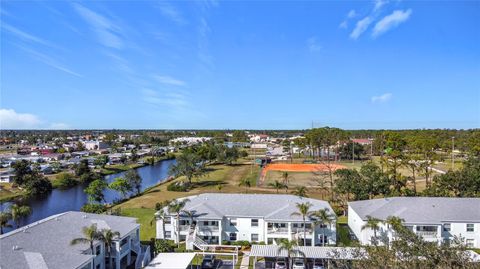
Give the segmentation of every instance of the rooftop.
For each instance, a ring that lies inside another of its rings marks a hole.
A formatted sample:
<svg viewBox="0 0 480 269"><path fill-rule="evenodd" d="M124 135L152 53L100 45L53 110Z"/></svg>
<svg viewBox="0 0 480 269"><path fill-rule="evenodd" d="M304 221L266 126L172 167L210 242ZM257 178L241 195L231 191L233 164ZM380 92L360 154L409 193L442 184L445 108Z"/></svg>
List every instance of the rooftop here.
<svg viewBox="0 0 480 269"><path fill-rule="evenodd" d="M89 244L70 245L71 240L75 238L83 237L82 228L96 223L98 229L102 229L107 228L120 233L122 237L138 227L135 218L106 215L92 214L71 211L49 217L0 236L0 268L19 269L23 269L27 268L34 269L38 268L61 269L76 268L84 264L90 260L92 256L84 253L89 249Z"/></svg>
<svg viewBox="0 0 480 269"><path fill-rule="evenodd" d="M301 216L291 216L292 213L297 212L296 203L310 202L312 204L311 211L327 208L332 214L334 211L326 201L307 198L302 198L297 196L284 194L238 194L216 193L206 193L187 197L190 201L186 203L185 210L193 211L198 219L220 219L225 216L230 217L252 217L263 218L267 220L283 220L302 221Z"/></svg>
<svg viewBox="0 0 480 269"><path fill-rule="evenodd" d="M361 219L366 220L368 215L380 219L384 220L390 216L396 216L401 218L407 223L420 223L439 224L445 222L480 222L480 198L456 198L434 197L393 197L387 198L350 202L349 206L358 214Z"/></svg>

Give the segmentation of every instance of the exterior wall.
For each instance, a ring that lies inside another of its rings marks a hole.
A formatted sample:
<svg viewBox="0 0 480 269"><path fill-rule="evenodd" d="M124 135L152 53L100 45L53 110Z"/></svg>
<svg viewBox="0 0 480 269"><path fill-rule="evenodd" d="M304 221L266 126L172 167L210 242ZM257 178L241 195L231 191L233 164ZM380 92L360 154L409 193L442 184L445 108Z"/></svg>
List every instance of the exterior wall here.
<svg viewBox="0 0 480 269"><path fill-rule="evenodd" d="M450 231L444 231L445 223L441 224L407 223L403 224L412 228L413 232L422 236L425 241L442 243L448 240L453 240L455 236L461 238L466 242L469 240L473 240L473 246L476 248L480 248L480 223L474 223L474 232L467 232L467 223L463 222L448 222L450 225ZM348 212L348 225L362 245L368 245L371 243L371 239L374 235L373 231L369 229L362 230L361 227L366 223L358 215L356 212L349 207ZM377 237L382 238L387 238L390 242L392 239L392 230L385 224L381 223L377 232ZM429 226L436 227L433 229L436 233L417 231L417 228L422 226Z"/></svg>

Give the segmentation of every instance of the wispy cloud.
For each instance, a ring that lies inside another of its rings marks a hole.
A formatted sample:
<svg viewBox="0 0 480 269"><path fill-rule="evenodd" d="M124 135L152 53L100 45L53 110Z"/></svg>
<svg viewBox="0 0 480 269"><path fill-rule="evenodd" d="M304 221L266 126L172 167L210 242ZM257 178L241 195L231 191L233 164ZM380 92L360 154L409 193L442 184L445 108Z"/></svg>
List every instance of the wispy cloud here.
<svg viewBox="0 0 480 269"><path fill-rule="evenodd" d="M372 37L376 37L386 32L402 23L406 21L410 18L412 11L413 10L409 9L404 11L402 10L396 10L391 13L391 14L384 17L379 21L376 23L372 33Z"/></svg>
<svg viewBox="0 0 480 269"><path fill-rule="evenodd" d="M174 6L169 3L165 1L159 1L156 5L159 10L163 16L169 19L177 24L182 25L186 24L187 22L185 18L182 15Z"/></svg>
<svg viewBox="0 0 480 269"><path fill-rule="evenodd" d="M388 0L375 0L374 2L374 6L373 10L374 12L379 11L382 7L388 3Z"/></svg>
<svg viewBox="0 0 480 269"><path fill-rule="evenodd" d="M29 48L24 46L18 45L18 47L28 53L35 59L47 65L56 69L77 77L83 77L82 75L72 70L64 65L60 63L56 60L49 56Z"/></svg>
<svg viewBox="0 0 480 269"><path fill-rule="evenodd" d="M173 109L177 111L187 109L189 105L189 103L186 98L186 94L179 92L173 92L161 93L151 89L142 89L143 100L151 105L160 106L167 106L171 109Z"/></svg>
<svg viewBox="0 0 480 269"><path fill-rule="evenodd" d="M352 11L351 9L347 15L347 18L353 18L357 15L356 11L352 9Z"/></svg>
<svg viewBox="0 0 480 269"><path fill-rule="evenodd" d="M169 76L158 75L154 75L155 80L160 83L163 84L177 86L185 86L186 84L187 83L183 81Z"/></svg>
<svg viewBox="0 0 480 269"><path fill-rule="evenodd" d="M369 26L372 22L372 18L368 16L358 21L353 31L351 32L350 37L350 38L355 40L359 38L368 28Z"/></svg>
<svg viewBox="0 0 480 269"><path fill-rule="evenodd" d="M312 52L316 52L321 50L322 48L322 47L319 43L316 37L311 37L307 39L307 45L308 49Z"/></svg>
<svg viewBox="0 0 480 269"><path fill-rule="evenodd" d="M63 123L52 123L48 126L48 129L65 130L70 129L72 128L67 124Z"/></svg>
<svg viewBox="0 0 480 269"><path fill-rule="evenodd" d="M28 33L10 25L5 23L2 23L2 28L14 35L18 38L22 39L24 41L32 42L43 45L51 47L58 47L43 39Z"/></svg>
<svg viewBox="0 0 480 269"><path fill-rule="evenodd" d="M346 29L348 28L348 22L346 20L342 21L339 25L339 28Z"/></svg>
<svg viewBox="0 0 480 269"><path fill-rule="evenodd" d="M90 26L95 33L99 42L103 45L107 47L118 49L122 49L124 46L124 42L121 37L121 28L119 27L109 19L79 4L75 3L74 2L73 6L77 12Z"/></svg>
<svg viewBox="0 0 480 269"><path fill-rule="evenodd" d="M372 96L371 98L371 102L374 103L384 103L390 100L394 96L390 93L384 93L384 94L377 96Z"/></svg>

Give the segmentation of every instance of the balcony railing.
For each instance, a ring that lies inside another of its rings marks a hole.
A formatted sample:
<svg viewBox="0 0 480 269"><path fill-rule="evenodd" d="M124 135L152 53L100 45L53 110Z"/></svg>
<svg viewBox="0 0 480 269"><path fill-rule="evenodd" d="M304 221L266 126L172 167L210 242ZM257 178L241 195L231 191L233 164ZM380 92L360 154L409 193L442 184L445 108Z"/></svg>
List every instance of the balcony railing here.
<svg viewBox="0 0 480 269"><path fill-rule="evenodd" d="M219 230L219 226L205 226L201 225L203 226L198 226L199 231L204 232L218 232Z"/></svg>
<svg viewBox="0 0 480 269"><path fill-rule="evenodd" d="M416 234L421 236L424 237L437 237L437 232L435 231L417 231Z"/></svg>
<svg viewBox="0 0 480 269"><path fill-rule="evenodd" d="M267 231L267 233L272 234L284 234L288 233L288 228L268 228Z"/></svg>
<svg viewBox="0 0 480 269"><path fill-rule="evenodd" d="M303 235L304 229L301 227L292 227L291 231L293 232L291 233L302 233ZM306 233L308 234L310 234L314 231L310 228L306 228Z"/></svg>
<svg viewBox="0 0 480 269"><path fill-rule="evenodd" d="M179 226L180 230L181 231L188 231L190 229L190 225L181 225Z"/></svg>

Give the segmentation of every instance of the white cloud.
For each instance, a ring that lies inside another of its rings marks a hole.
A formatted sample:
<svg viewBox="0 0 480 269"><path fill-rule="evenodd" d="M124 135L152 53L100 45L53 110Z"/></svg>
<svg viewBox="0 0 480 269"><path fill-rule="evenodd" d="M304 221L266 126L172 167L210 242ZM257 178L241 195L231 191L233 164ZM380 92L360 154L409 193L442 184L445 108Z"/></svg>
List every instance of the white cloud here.
<svg viewBox="0 0 480 269"><path fill-rule="evenodd" d="M174 78L169 76L155 75L154 76L154 77L159 83L164 84L176 86L185 86L186 84L186 82Z"/></svg>
<svg viewBox="0 0 480 269"><path fill-rule="evenodd" d="M350 37L350 38L355 40L358 39L359 36L368 29L369 25L372 23L372 19L368 16L358 21L353 31L351 32Z"/></svg>
<svg viewBox="0 0 480 269"><path fill-rule="evenodd" d="M31 55L32 57L41 62L56 69L77 77L83 77L82 75L74 71L73 71L64 65L60 63L56 60L44 54L28 48L24 46L17 46L21 49L25 51Z"/></svg>
<svg viewBox="0 0 480 269"><path fill-rule="evenodd" d="M120 49L124 47L124 43L120 35L120 28L116 25L110 20L103 16L79 4L75 3L73 5L78 14L90 25L96 34L99 42L104 46L113 48Z"/></svg>
<svg viewBox="0 0 480 269"><path fill-rule="evenodd" d="M154 105L164 106L165 105L173 109L178 110L187 108L189 104L184 93L178 92L172 92L162 93L149 89L142 89L143 100L148 103Z"/></svg>
<svg viewBox="0 0 480 269"><path fill-rule="evenodd" d="M388 3L388 0L376 0L373 2L375 2L373 11L376 12L374 11L379 11L384 5Z"/></svg>
<svg viewBox="0 0 480 269"><path fill-rule="evenodd" d="M167 2L163 1L159 1L157 5L158 8L162 14L164 16L176 23L180 25L186 24L187 21L186 21L178 10L173 6Z"/></svg>
<svg viewBox="0 0 480 269"><path fill-rule="evenodd" d="M408 20L413 10L409 9L404 11L402 10L396 10L391 13L391 14L386 16L376 23L376 24L373 30L372 37L376 37L386 32L404 22Z"/></svg>
<svg viewBox="0 0 480 269"><path fill-rule="evenodd" d="M343 21L340 23L339 28L346 29L348 28L348 23L345 19L345 21Z"/></svg>
<svg viewBox="0 0 480 269"><path fill-rule="evenodd" d="M356 16L357 15L355 10L350 10L348 14L347 13L347 18L352 18Z"/></svg>
<svg viewBox="0 0 480 269"><path fill-rule="evenodd" d="M0 129L30 129L37 128L43 123L36 115L25 113L18 113L12 109L0 109Z"/></svg>
<svg viewBox="0 0 480 269"><path fill-rule="evenodd" d="M390 93L384 93L384 94L377 96L375 96L371 97L371 102L374 103L384 103L390 100L394 96Z"/></svg>
<svg viewBox="0 0 480 269"><path fill-rule="evenodd" d="M316 37L311 37L307 39L307 45L310 51L313 52L321 51L322 47L319 43Z"/></svg>
<svg viewBox="0 0 480 269"><path fill-rule="evenodd" d="M71 129L69 125L64 123L51 123L48 128L49 129L64 130Z"/></svg>
<svg viewBox="0 0 480 269"><path fill-rule="evenodd" d="M56 48L57 46L43 39L28 33L12 26L5 23L2 23L2 28L19 38L25 41L27 41L32 42L51 47Z"/></svg>

